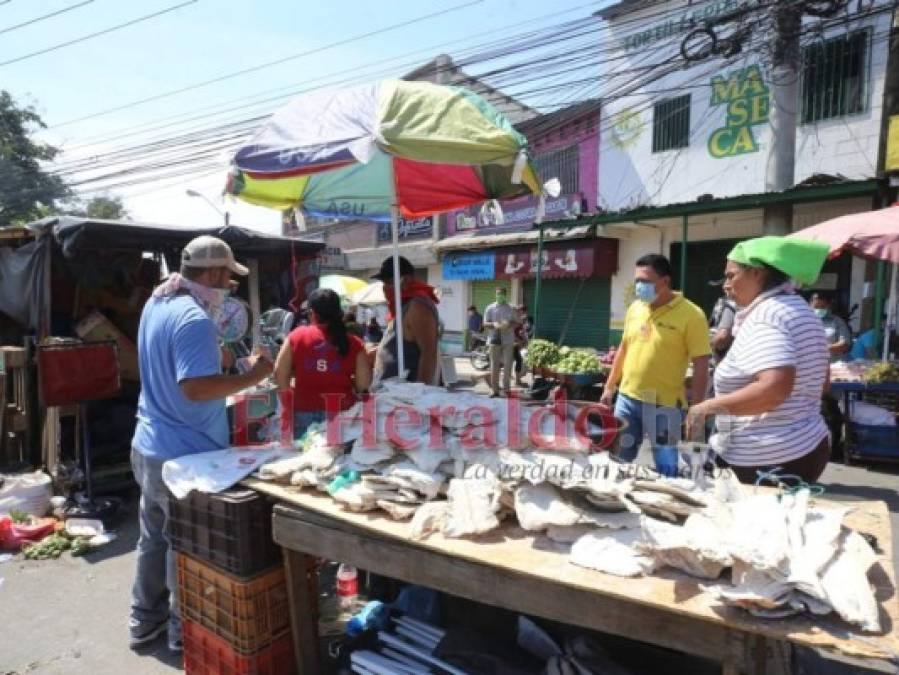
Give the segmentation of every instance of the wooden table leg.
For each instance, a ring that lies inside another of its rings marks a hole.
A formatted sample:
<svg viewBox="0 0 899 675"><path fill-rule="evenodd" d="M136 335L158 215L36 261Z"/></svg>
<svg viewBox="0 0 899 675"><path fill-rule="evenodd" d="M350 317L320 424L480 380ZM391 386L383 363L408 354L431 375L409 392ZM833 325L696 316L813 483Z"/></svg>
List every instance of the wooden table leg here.
<svg viewBox="0 0 899 675"><path fill-rule="evenodd" d="M315 585L309 583L309 573L314 574L314 557L285 548L283 550L289 603L292 634L298 675L316 675L321 672L319 654L319 642L317 608L317 594Z"/></svg>

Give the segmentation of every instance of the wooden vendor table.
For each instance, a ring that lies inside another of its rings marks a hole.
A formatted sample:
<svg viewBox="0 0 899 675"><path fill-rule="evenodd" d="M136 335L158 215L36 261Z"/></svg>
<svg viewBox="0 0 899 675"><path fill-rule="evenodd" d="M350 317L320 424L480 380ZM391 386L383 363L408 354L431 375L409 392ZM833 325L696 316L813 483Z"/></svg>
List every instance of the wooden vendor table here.
<svg viewBox="0 0 899 675"><path fill-rule="evenodd" d="M758 620L742 610L726 607L699 588L700 581L672 570L632 580L578 567L568 562L568 548L507 523L494 532L472 539L448 539L437 533L420 542L408 539L409 523L393 521L380 513L349 513L327 495L249 479L245 484L278 500L273 517L273 537L284 548L299 673L309 675L321 672L316 661L317 625L303 608L310 606L306 581L307 555L338 560L372 572L518 612L641 641L721 662L725 673L790 673L791 645L823 648L862 658L899 659L899 603L896 596L889 515L884 502L855 502L846 522L855 529L876 536L880 561L872 571L884 632L878 636L858 633L833 615L812 620L800 617L783 620Z"/></svg>

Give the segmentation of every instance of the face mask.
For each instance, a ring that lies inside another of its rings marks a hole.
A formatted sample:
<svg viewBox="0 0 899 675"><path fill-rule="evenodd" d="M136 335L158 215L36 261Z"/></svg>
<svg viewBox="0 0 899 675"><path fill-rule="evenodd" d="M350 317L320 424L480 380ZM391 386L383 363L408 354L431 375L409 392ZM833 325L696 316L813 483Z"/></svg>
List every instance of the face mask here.
<svg viewBox="0 0 899 675"><path fill-rule="evenodd" d="M824 309L820 308L819 309L815 309L813 310L817 317L822 320L828 317L829 313L830 313L828 309Z"/></svg>
<svg viewBox="0 0 899 675"><path fill-rule="evenodd" d="M651 305L657 298L657 294L655 284L649 281L641 280L637 280L635 283L635 295L637 299Z"/></svg>

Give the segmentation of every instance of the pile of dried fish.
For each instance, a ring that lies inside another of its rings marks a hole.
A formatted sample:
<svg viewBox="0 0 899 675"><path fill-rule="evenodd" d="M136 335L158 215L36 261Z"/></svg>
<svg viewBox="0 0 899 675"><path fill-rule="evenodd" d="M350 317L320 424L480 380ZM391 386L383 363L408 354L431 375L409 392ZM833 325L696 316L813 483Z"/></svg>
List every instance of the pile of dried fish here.
<svg viewBox="0 0 899 675"><path fill-rule="evenodd" d="M701 579L718 580L730 569L731 582L708 587L721 601L767 618L806 612L825 614L832 612L867 631L879 631L877 605L866 573L877 557L863 538L841 526L848 509L824 509L810 504L807 489L791 494L747 495L729 470L713 478L663 478L651 470L619 464L604 453L588 454L589 444L571 432L572 411L522 406L511 414L507 401L413 383L386 381L372 409L364 410L362 405L344 414L339 443L329 442L326 432L312 432L304 453L262 467L261 478L326 491L349 511L382 511L395 520L410 520L410 538L422 538L438 532L448 537L476 536L498 528L503 519L514 513L520 526L571 546L571 563L620 576L640 576L668 566ZM401 407L420 423L401 440L391 429L391 414ZM569 425L562 441L547 448L540 438L558 438L559 425Z"/></svg>

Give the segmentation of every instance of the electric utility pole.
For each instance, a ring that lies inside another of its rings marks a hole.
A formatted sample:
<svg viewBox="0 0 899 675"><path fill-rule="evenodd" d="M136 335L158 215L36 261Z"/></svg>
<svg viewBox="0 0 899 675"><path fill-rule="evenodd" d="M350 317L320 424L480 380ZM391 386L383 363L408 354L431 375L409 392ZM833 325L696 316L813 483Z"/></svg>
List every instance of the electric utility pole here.
<svg viewBox="0 0 899 675"><path fill-rule="evenodd" d="M771 9L770 22L771 39L769 46L771 65L768 75L769 87L769 122L771 130L771 140L767 150L765 180L765 192L781 192L794 186L795 176L796 132L798 125L802 22L803 16L829 17L835 15L846 6L848 0L778 0ZM740 52L744 42L754 29L742 24L744 17L764 9L747 4L739 9L710 21L690 32L682 41L681 52L685 60L695 62L719 55L728 58ZM768 205L764 209L764 234L783 235L791 232L793 207L790 203ZM718 30L735 24L736 28L727 38L718 37Z"/></svg>
<svg viewBox="0 0 899 675"><path fill-rule="evenodd" d="M802 5L791 1L776 3L774 10L774 34L772 48L772 63L769 75L769 122L771 130L771 140L767 152L765 184L765 192L781 192L793 187L795 178L795 161L796 135L799 101L800 59L800 36L802 24ZM764 208L763 222L764 234L775 235L786 235L791 231L793 207L790 203L771 204Z"/></svg>

